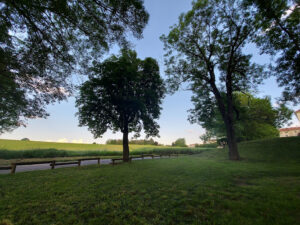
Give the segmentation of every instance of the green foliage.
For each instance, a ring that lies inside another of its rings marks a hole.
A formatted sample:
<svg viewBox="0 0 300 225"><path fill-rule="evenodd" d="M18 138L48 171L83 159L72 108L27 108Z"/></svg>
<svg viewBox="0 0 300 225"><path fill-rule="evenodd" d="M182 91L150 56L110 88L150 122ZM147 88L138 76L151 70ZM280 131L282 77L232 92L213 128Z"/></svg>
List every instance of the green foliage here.
<svg viewBox="0 0 300 225"><path fill-rule="evenodd" d="M246 7L255 7L257 10L252 14L256 21L256 26L260 29L257 36L256 41L262 52L262 53L266 53L276 56L276 65L272 69L274 74L277 78L279 85L285 87L283 94L284 99L295 103L300 102L300 3L296 0L270 0L266 1L256 0L244 0Z"/></svg>
<svg viewBox="0 0 300 225"><path fill-rule="evenodd" d="M182 147L186 147L186 145L187 147L186 142L184 138L179 138L174 142L173 141L172 146Z"/></svg>
<svg viewBox="0 0 300 225"><path fill-rule="evenodd" d="M78 75L80 65L83 71L91 60L100 58L103 53L108 50L111 44L116 43L127 45L126 34L131 31L134 36L140 38L149 16L144 8L142 0L127 0L113 1L99 0L95 1L87 0L76 1L68 0L55 1L41 0L21 0L15 1L5 0L0 3L0 107L0 133L13 129L21 125L26 118L46 117L45 105L58 100L62 100L71 94L73 89L71 83L70 76L75 70Z"/></svg>
<svg viewBox="0 0 300 225"><path fill-rule="evenodd" d="M21 141L30 141L30 139L28 138L22 138Z"/></svg>
<svg viewBox="0 0 300 225"><path fill-rule="evenodd" d="M140 145L159 145L158 142L154 141L151 137L150 139L138 140L133 140L133 139L129 141L129 144ZM121 145L123 144L123 140L121 139L108 139L106 142L106 144L113 145Z"/></svg>
<svg viewBox="0 0 300 225"><path fill-rule="evenodd" d="M252 41L255 36L257 29L252 17L250 8L242 8L241 1L228 0L224 1L215 0L207 1L198 0L193 2L193 9L187 13L180 16L178 24L174 25L167 36L163 35L161 39L164 43L166 51L166 57L165 64L167 68L166 73L169 77L168 81L169 87L172 91L177 90L182 82L189 82L190 88L197 96L201 110L206 111L206 107L215 99L219 110L226 128L229 145L229 157L232 159L239 159L234 129L233 112L233 93L236 91L248 91L256 87L267 75L264 71L264 67L251 62L251 55L243 52L243 47ZM221 96L224 91L225 95Z"/></svg>
<svg viewBox="0 0 300 225"><path fill-rule="evenodd" d="M162 100L164 96L164 85L159 73L159 67L156 61L152 58L148 58L141 60L137 58L136 52L128 50L122 50L122 54L118 56L113 56L99 64L95 64L91 70L90 79L83 84L80 89L80 94L77 98L76 103L78 110L79 122L80 126L88 126L88 128L93 134L95 138L99 137L109 129L126 133L135 132L137 136L143 128L147 136L157 136L159 131L159 126L155 120L159 118Z"/></svg>
<svg viewBox="0 0 300 225"><path fill-rule="evenodd" d="M113 167L109 165L95 166L89 166L78 168L66 168L44 171L37 171L0 176L0 221L8 220L15 224L124 224L124 220L128 224L208 224L225 225L252 224L259 225L274 224L287 225L298 224L300 208L299 190L300 186L299 178L300 174L299 153L300 137L296 138L282 138L251 142L244 142L239 145L241 156L244 160L236 163L225 159L225 153L224 149L207 150L198 155L166 159L135 161L130 164L123 164Z"/></svg>
<svg viewBox="0 0 300 225"><path fill-rule="evenodd" d="M13 225L13 224L10 220L4 219L5 220L0 220L0 225Z"/></svg>
<svg viewBox="0 0 300 225"><path fill-rule="evenodd" d="M199 148L217 148L218 146L218 144L216 143L211 143L209 144L196 144L196 146L194 147Z"/></svg>
<svg viewBox="0 0 300 225"><path fill-rule="evenodd" d="M208 131L206 131L202 136L201 134L200 138L203 142L205 144L213 138L214 138L214 136L212 132Z"/></svg>
<svg viewBox="0 0 300 225"><path fill-rule="evenodd" d="M282 104L276 108L272 107L271 102L269 98L257 98L249 94L245 94L237 92L234 95L234 104L235 132L239 141L260 139L263 138L277 137L280 132L276 129L281 127L291 119L292 111ZM221 116L217 108L217 103L213 101L206 105L199 101L196 94L193 99L195 107L191 112L190 121L198 123L213 135L219 138L226 136L226 130ZM203 107L207 109L206 111L199 110Z"/></svg>

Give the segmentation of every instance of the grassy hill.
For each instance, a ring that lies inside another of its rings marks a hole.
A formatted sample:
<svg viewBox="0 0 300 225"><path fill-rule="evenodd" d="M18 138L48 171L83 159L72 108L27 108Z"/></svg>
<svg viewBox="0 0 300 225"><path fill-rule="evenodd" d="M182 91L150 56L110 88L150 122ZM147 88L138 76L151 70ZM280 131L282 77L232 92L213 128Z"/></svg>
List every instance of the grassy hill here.
<svg viewBox="0 0 300 225"><path fill-rule="evenodd" d="M274 224L281 225L299 224L300 212L300 137L292 138L272 139L248 142L239 144L242 160L237 162L227 160L227 151L223 149L204 150L201 154L168 159L147 160L114 166L104 165L99 167L95 166L88 166L80 168L69 168L21 173L0 176L0 220L17 224L132 224L194 224L259 225Z"/></svg>

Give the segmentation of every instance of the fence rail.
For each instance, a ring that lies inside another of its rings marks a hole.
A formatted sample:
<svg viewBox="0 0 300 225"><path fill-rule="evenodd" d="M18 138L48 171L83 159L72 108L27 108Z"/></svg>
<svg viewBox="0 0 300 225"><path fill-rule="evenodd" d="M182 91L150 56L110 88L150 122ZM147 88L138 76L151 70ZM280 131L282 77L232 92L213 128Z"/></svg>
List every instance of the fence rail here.
<svg viewBox="0 0 300 225"><path fill-rule="evenodd" d="M11 166L0 166L0 170L10 170L13 175L16 171L17 166L26 165L27 165L48 164L48 162L51 169L55 169L55 166L68 165L78 165L79 168L81 166L81 162L84 161L97 160L97 163L100 167L100 163L101 157L96 157L98 158L83 158L70 160L58 161L54 160L44 161L24 162L17 162L11 163ZM150 157L153 159L156 157L161 157L159 158L166 156L170 157L173 156L177 156L177 158L179 154L161 154L157 155L151 154L143 154L139 156L132 156L129 158L129 162L131 162L133 158L134 159L143 159L146 157ZM122 158L111 158L112 163L110 164L115 165L117 161L121 161L124 159Z"/></svg>

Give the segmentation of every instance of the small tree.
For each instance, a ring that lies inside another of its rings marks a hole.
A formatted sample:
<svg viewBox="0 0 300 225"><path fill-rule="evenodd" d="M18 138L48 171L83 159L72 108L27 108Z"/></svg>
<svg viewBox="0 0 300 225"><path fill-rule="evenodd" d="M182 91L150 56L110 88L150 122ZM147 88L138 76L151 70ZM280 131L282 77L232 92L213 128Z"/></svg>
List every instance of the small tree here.
<svg viewBox="0 0 300 225"><path fill-rule="evenodd" d="M143 128L147 136L158 136L158 130L159 126L155 120L159 118L161 105L165 90L164 85L159 73L159 67L156 61L152 58L147 58L143 60L138 59L136 52L128 50L122 50L121 55L117 56L114 55L100 64L95 64L91 71L89 78L80 88L80 94L77 98L76 103L78 110L79 122L80 126L87 126L96 138L99 137L109 129L115 132L120 130L123 134L123 160L128 162L129 156L128 133L135 132L137 137Z"/></svg>
<svg viewBox="0 0 300 225"><path fill-rule="evenodd" d="M30 139L28 138L22 138L21 141L30 141Z"/></svg>
<svg viewBox="0 0 300 225"><path fill-rule="evenodd" d="M184 138L179 138L174 142L173 141L172 146L181 147L187 147L186 142Z"/></svg>
<svg viewBox="0 0 300 225"><path fill-rule="evenodd" d="M208 130L204 133L204 134L200 136L200 138L203 142L205 144L211 140L214 136L213 133Z"/></svg>

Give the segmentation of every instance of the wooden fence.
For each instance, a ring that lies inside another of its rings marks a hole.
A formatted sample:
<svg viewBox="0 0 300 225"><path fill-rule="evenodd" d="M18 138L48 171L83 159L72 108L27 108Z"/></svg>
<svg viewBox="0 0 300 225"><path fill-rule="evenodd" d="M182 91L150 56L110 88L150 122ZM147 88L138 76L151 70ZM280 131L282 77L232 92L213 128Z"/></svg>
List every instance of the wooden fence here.
<svg viewBox="0 0 300 225"><path fill-rule="evenodd" d="M74 160L57 161L55 160L46 161L26 162L17 162L11 163L11 165L10 166L6 166L0 167L0 170L10 170L13 175L16 171L17 166L26 165L49 164L51 168L51 169L55 169L55 166L68 165L76 165L79 167L81 166L81 162L84 161L97 160L97 163L100 167L100 163L101 157L96 157L98 158L82 158ZM128 159L130 163L133 159L143 159L146 157L150 157L153 159L158 157L160 158L164 156L169 156L167 157L176 156L178 157L178 154L162 154L158 155L148 154L143 154L139 156L132 156ZM115 162L119 161L123 161L123 158L114 158L110 159L112 161L111 165L116 165L117 163Z"/></svg>

